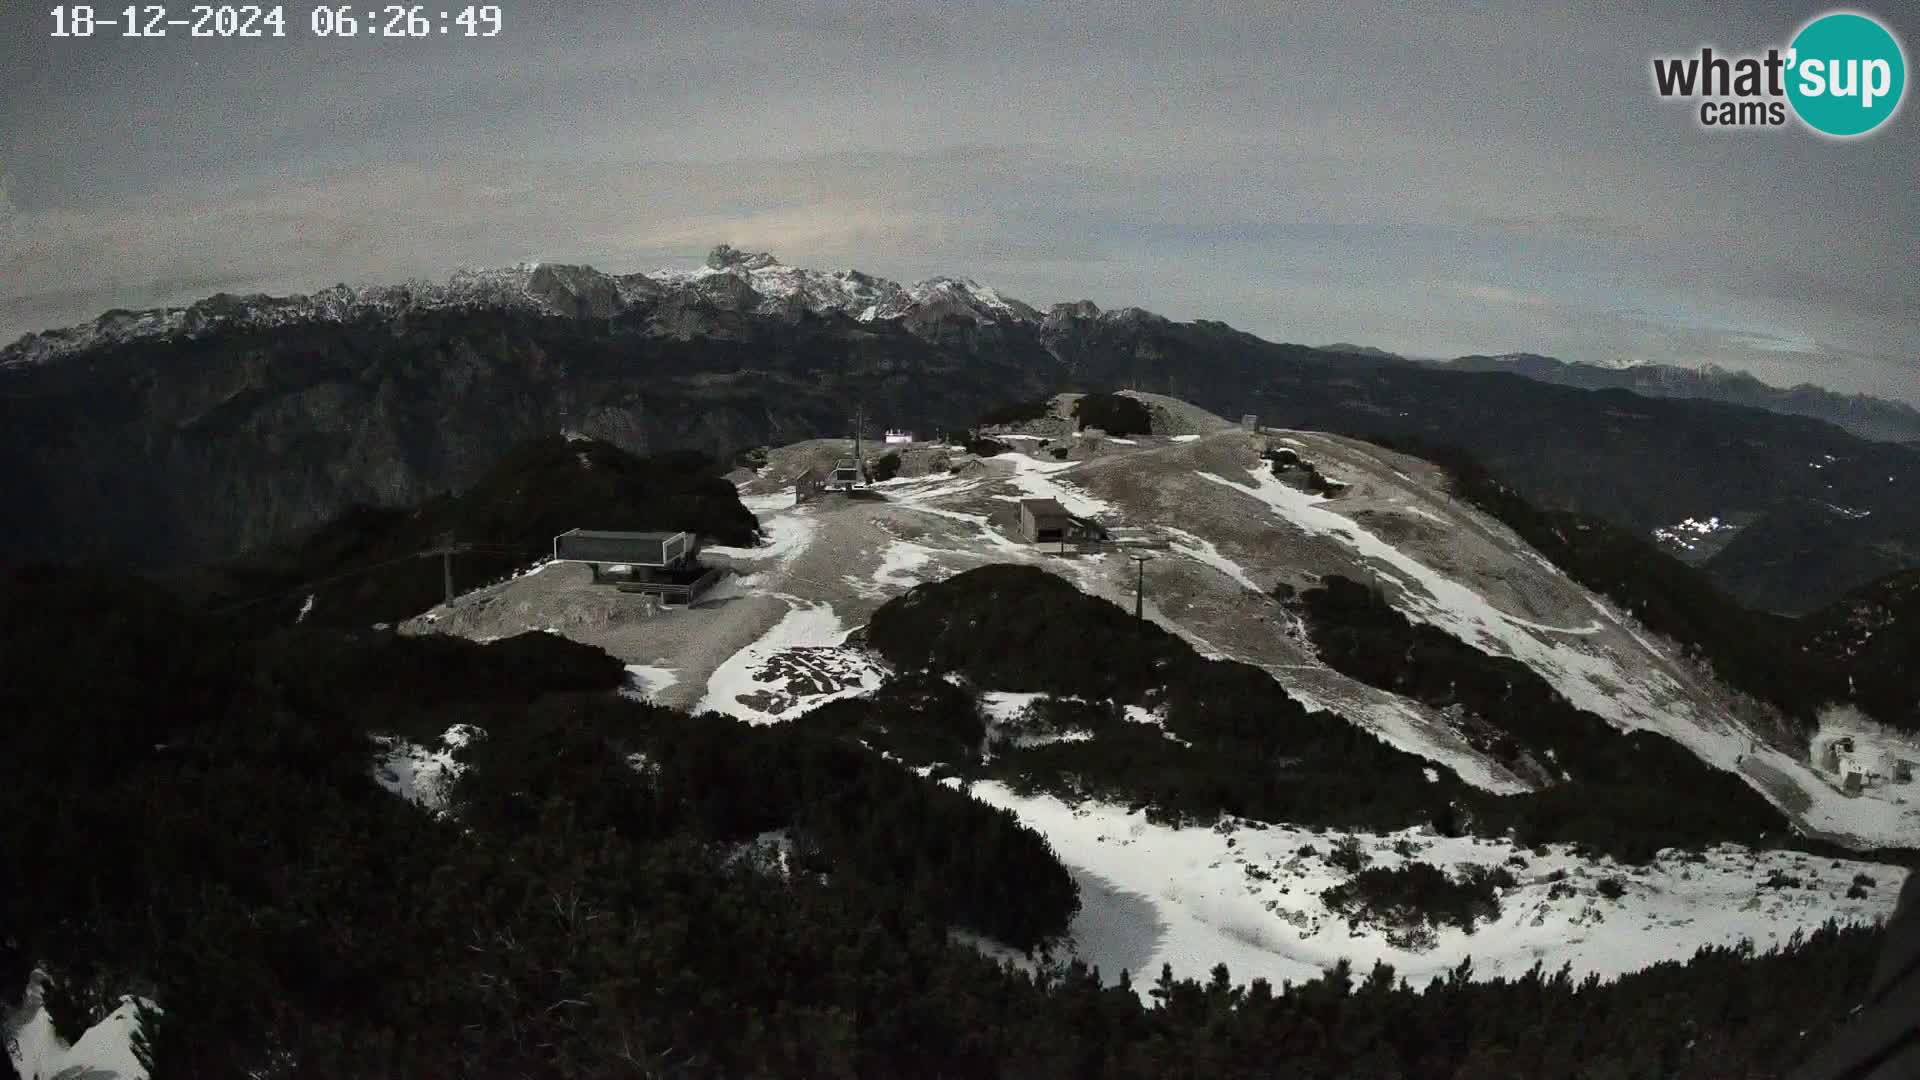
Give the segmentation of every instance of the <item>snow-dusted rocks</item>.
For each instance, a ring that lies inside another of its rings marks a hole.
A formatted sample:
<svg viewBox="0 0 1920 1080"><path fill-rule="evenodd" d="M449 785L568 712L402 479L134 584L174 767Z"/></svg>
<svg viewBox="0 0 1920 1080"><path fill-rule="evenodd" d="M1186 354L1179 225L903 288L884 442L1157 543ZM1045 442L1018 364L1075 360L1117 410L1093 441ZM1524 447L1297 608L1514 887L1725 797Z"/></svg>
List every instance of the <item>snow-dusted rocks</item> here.
<svg viewBox="0 0 1920 1080"><path fill-rule="evenodd" d="M383 749L374 766L373 779L388 791L435 813L446 812L451 787L465 768L453 755L476 738L485 738L485 731L468 724L456 724L443 733L439 748L430 748L395 737L382 737L379 741Z"/></svg>
<svg viewBox="0 0 1920 1080"><path fill-rule="evenodd" d="M936 318L956 316L980 323L1014 320L1038 321L1037 311L969 279L941 277L907 285L854 270L820 271L787 266L767 252L748 253L724 244L714 249L702 266L692 270L662 269L649 277L665 284L711 289L723 283L729 289L747 288L754 296L756 309L768 315L794 309L845 314L863 322L913 317Z"/></svg>
<svg viewBox="0 0 1920 1080"><path fill-rule="evenodd" d="M587 267L527 263L509 268L455 271L444 283L413 282L357 288L342 283L308 295L275 296L219 294L184 307L110 312L88 324L27 335L0 351L0 366L42 363L86 350L142 340L199 337L218 331L266 331L312 323L346 323L365 318L391 321L415 312L480 309L529 311L557 317L607 317L661 292L639 276L615 277Z"/></svg>
<svg viewBox="0 0 1920 1080"><path fill-rule="evenodd" d="M0 1046L10 1058L14 1071L24 1080L147 1080L148 1072L139 1064L134 1048L142 1007L156 1014L162 1010L152 1001L123 996L121 1004L69 1046L55 1032L53 1022L44 1005L46 974L37 970L31 975L20 1007L10 1015L0 1012Z"/></svg>
<svg viewBox="0 0 1920 1080"><path fill-rule="evenodd" d="M786 615L755 642L723 661L707 683L707 694L695 711L717 711L755 724L784 721L830 701L871 692L884 682L884 673L866 653L845 645L849 631L826 603L795 602Z"/></svg>

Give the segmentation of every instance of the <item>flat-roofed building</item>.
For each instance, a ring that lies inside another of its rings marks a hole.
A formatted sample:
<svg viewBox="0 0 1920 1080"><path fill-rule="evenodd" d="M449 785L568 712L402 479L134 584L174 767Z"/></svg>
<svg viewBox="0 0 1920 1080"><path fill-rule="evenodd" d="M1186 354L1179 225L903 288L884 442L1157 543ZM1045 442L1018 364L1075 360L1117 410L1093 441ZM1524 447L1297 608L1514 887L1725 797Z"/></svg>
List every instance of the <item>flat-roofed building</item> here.
<svg viewBox="0 0 1920 1080"><path fill-rule="evenodd" d="M655 568L674 567L698 556L699 537L684 531L624 531L590 530L575 528L554 538L554 559L562 561L578 561L594 563L614 563Z"/></svg>
<svg viewBox="0 0 1920 1080"><path fill-rule="evenodd" d="M1095 543L1106 539L1107 531L1092 519L1073 515L1054 499L1049 498L1023 499L1018 505L1020 533L1028 543L1057 543L1061 545Z"/></svg>
<svg viewBox="0 0 1920 1080"><path fill-rule="evenodd" d="M841 459L827 475L822 486L826 491L851 491L856 488L865 486L870 482L865 462L857 457Z"/></svg>
<svg viewBox="0 0 1920 1080"><path fill-rule="evenodd" d="M1023 537L1030 543L1056 542L1064 540L1073 523L1073 518L1063 506L1051 498L1022 499L1019 504L1020 526Z"/></svg>
<svg viewBox="0 0 1920 1080"><path fill-rule="evenodd" d="M554 537L553 558L557 561L583 562L589 566L594 584L612 584L622 591L654 594L666 601L691 602L719 579L723 570L699 562L700 538L692 532L587 530L576 528Z"/></svg>

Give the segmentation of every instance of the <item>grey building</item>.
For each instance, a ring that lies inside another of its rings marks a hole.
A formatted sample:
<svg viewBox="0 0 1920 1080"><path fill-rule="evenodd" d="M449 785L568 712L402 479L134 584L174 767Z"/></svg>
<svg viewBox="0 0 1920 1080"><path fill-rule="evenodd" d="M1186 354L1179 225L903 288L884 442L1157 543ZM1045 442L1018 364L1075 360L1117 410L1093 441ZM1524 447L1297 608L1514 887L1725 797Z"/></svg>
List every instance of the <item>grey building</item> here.
<svg viewBox="0 0 1920 1080"><path fill-rule="evenodd" d="M1031 543L1055 542L1064 540L1073 524L1073 518L1056 500L1049 498L1021 500L1019 504L1020 527L1023 537Z"/></svg>
<svg viewBox="0 0 1920 1080"><path fill-rule="evenodd" d="M586 530L576 528L554 537L553 560L588 563L594 584L611 584L625 592L649 593L669 602L690 602L719 580L723 570L702 564L699 558L700 538L691 532Z"/></svg>
<svg viewBox="0 0 1920 1080"><path fill-rule="evenodd" d="M823 487L827 490L852 491L856 488L865 486L870 482L864 460L856 456L840 459L828 474Z"/></svg>
<svg viewBox="0 0 1920 1080"><path fill-rule="evenodd" d="M1082 544L1102 541L1107 533L1096 521L1073 515L1054 499L1048 498L1023 499L1019 503L1019 526L1023 538L1030 543Z"/></svg>
<svg viewBox="0 0 1920 1080"><path fill-rule="evenodd" d="M817 498L827 487L820 469L810 469L795 479L795 503L805 503Z"/></svg>

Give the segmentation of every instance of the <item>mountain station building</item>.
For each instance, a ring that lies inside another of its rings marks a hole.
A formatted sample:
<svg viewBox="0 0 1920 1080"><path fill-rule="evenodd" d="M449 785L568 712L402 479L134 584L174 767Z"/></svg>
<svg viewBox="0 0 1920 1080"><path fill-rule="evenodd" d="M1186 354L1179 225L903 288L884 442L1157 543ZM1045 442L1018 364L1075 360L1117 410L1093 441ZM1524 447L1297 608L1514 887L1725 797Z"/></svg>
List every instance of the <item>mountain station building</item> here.
<svg viewBox="0 0 1920 1080"><path fill-rule="evenodd" d="M1106 538L1106 532L1096 521L1071 514L1058 502L1051 498L1022 499L1019 503L1019 526L1022 537L1029 543L1044 543L1075 544L1096 543Z"/></svg>
<svg viewBox="0 0 1920 1080"><path fill-rule="evenodd" d="M719 580L723 568L705 565L699 560L700 538L691 532L585 530L576 528L554 537L553 560L587 563L595 585L615 585L620 591L654 595L664 602L690 603Z"/></svg>

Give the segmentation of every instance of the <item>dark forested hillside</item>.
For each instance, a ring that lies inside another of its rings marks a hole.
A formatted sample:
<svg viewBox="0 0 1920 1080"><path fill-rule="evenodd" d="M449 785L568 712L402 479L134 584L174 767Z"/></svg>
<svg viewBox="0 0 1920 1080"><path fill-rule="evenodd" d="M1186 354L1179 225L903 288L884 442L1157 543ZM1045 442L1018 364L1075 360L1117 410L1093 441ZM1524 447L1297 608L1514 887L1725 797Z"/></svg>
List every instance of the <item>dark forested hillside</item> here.
<svg viewBox="0 0 1920 1080"><path fill-rule="evenodd" d="M1523 843L1570 842L1629 861L1644 861L1661 849L1733 841L1768 846L1798 844L1781 813L1738 778L1709 766L1673 740L1646 732L1624 733L1571 705L1523 664L1487 655L1430 626L1414 626L1364 587L1336 576L1292 601L1305 615L1320 658L1357 679L1460 714L1461 735L1540 787L1532 794L1493 797L1444 772L1427 777L1427 761L1394 748L1342 718L1302 707L1267 673L1242 663L1202 658L1183 640L1037 568L997 564L917 587L880 608L870 619L866 640L900 671L959 676L982 689L1036 692L1080 702L1059 723L1089 731L1088 739L1000 749L982 761L978 727L938 740L940 709L919 709L912 725L862 716L887 709L879 702L839 702L806 721L858 732L911 761L941 761L963 774L990 774L1022 788L1145 806L1156 818L1209 823L1223 813L1259 820L1390 829L1425 824L1453 834L1516 835ZM1118 719L1123 704L1155 710L1162 728Z"/></svg>
<svg viewBox="0 0 1920 1080"><path fill-rule="evenodd" d="M1096 428L1111 436L1121 437L1149 433L1151 426L1151 417L1146 407L1136 399L1116 394L1097 393L1085 395L1075 400L1072 407L1072 415L1081 429Z"/></svg>
<svg viewBox="0 0 1920 1080"><path fill-rule="evenodd" d="M1207 1077L1224 1075L1538 1077L1780 1075L1832 1036L1866 988L1880 939L1873 929L1828 929L1766 953L1716 948L1603 985L1539 971L1515 980L1470 981L1469 963L1423 987L1341 964L1305 985L1236 984L1224 967L1203 983L1158 973L1147 1002L1076 965L1038 976L998 965L948 937L963 928L1026 944L1057 932L1076 904L1072 883L1037 837L997 812L858 745L860 734L916 723L965 738L966 691L940 679L876 697L874 715L777 731L691 717L614 697L621 666L598 652L539 634L488 644L301 627L264 638L200 619L161 592L118 578L39 570L0 586L0 955L0 1000L13 997L36 965L55 980L48 1007L68 1036L105 1015L122 992L151 995L165 1012L144 1017L154 1080L278 1077L946 1076ZM454 722L477 727L443 816L383 791L372 779L376 732L424 738ZM1124 693L1129 682L1086 673L1073 678ZM1141 657L1188 663L1149 643Z"/></svg>
<svg viewBox="0 0 1920 1080"><path fill-rule="evenodd" d="M534 562L567 529L687 530L715 543L750 545L759 539L758 524L714 462L694 451L678 451L640 458L602 441L555 435L518 444L465 491L435 496L410 509L357 506L322 526L232 562L173 577L174 584L207 610L227 611L262 627L301 623L362 627L418 614L443 599L444 584L439 560L418 557L449 539L464 549L452 563L453 587L462 592Z"/></svg>
<svg viewBox="0 0 1920 1080"><path fill-rule="evenodd" d="M1660 364L1609 366L1559 360L1530 353L1494 356L1472 355L1441 362L1453 370L1508 371L1539 381L1587 389L1624 389L1648 397L1700 398L1813 418L1834 424L1869 440L1912 443L1920 433L1920 411L1905 403L1859 394L1842 394L1804 383L1788 388L1770 385L1748 373L1709 365L1699 369Z"/></svg>
<svg viewBox="0 0 1920 1080"><path fill-rule="evenodd" d="M1908 571L1865 586L1832 605L1797 622L1794 641L1805 668L1817 674L1818 684L1835 701L1852 701L1875 718L1911 730L1920 730L1920 572Z"/></svg>
<svg viewBox="0 0 1920 1080"><path fill-rule="evenodd" d="M1681 563L1630 532L1594 517L1536 507L1472 456L1456 448L1400 442L1397 447L1445 466L1451 492L1497 518L1586 587L1609 598L1651 629L1679 643L1729 685L1775 707L1804 730L1813 724L1823 706L1851 701L1879 721L1920 730L1920 593L1915 572L1897 573L1862 587L1817 612L1795 619L1752 610L1725 596L1704 571Z"/></svg>
<svg viewBox="0 0 1920 1080"><path fill-rule="evenodd" d="M638 454L693 448L725 461L738 449L844 432L856 398L878 422L924 430L963 429L982 411L1011 398L1056 390L1056 374L1031 332L1008 335L981 327L940 343L894 322L864 324L802 312L771 318L699 298L611 318L558 318L517 310L414 311L397 321L314 322L115 345L45 364L0 367L0 502L22 526L0 536L0 560L107 558L149 569L224 559L326 521L352 505L405 506L470 485L517 443L574 429Z"/></svg>
<svg viewBox="0 0 1920 1080"><path fill-rule="evenodd" d="M1457 714L1462 736L1518 773L1548 786L1537 795L1477 800L1473 805L1495 832L1511 828L1526 843L1550 839L1579 842L1629 858L1646 858L1665 845L1695 845L1733 839L1754 844L1789 831L1782 814L1738 777L1707 764L1670 738L1647 732L1623 732L1571 704L1525 664L1484 653L1434 626L1410 623L1375 590L1333 575L1298 597L1317 653L1329 665L1364 682Z"/></svg>
<svg viewBox="0 0 1920 1080"><path fill-rule="evenodd" d="M1133 311L1101 319L1065 319L1046 341L1077 375L1186 398L1226 417L1255 412L1266 424L1329 431L1377 441L1406 440L1464 448L1540 507L1594 516L1642 537L1688 518L1753 516L1728 553L1703 567L1722 589L1754 609L1805 613L1868 581L1920 562L1920 500L1909 496L1920 480L1920 458L1910 446L1864 440L1823 421L1715 401L1644 397L1625 390L1585 390L1541 383L1510 372L1449 371L1391 357L1339 353L1269 342L1216 322L1178 323Z"/></svg>
<svg viewBox="0 0 1920 1080"><path fill-rule="evenodd" d="M1726 597L1706 574L1655 548L1647 539L1597 517L1539 508L1470 454L1457 448L1402 442L1393 445L1446 467L1452 493L1503 522L1530 545L1591 590L1610 599L1638 620L1707 661L1721 679L1805 722L1821 702L1819 692L1787 654L1792 632L1792 620L1746 608Z"/></svg>
<svg viewBox="0 0 1920 1080"><path fill-rule="evenodd" d="M1641 398L1624 391L1584 391L1534 384L1517 376L1428 371L1383 373L1376 370L1323 382L1304 376L1276 382L1261 409L1281 422L1385 440L1409 438L1463 447L1543 509L1570 511L1609 522L1643 538L1688 518L1752 519L1723 551L1702 565L1719 587L1753 609L1798 614L1814 609L1851 587L1920 562L1920 501L1904 497L1920 475L1920 458L1903 446L1859 440L1823 423L1708 402Z"/></svg>
<svg viewBox="0 0 1920 1080"><path fill-rule="evenodd" d="M0 582L0 823L0 980L16 994L29 965L45 965L91 1023L126 991L161 999L156 1076L239 1077L291 1053L301 1075L605 1075L623 1052L709 1074L756 1069L890 1073L944 1046L961 1054L965 1027L939 1026L908 1003L941 978L997 979L993 966L945 945L946 928L968 928L1022 948L1059 933L1078 904L1075 886L1041 840L1007 815L903 770L848 740L684 716L613 696L624 670L605 654L537 633L490 644L308 628L245 638L129 582L47 571ZM426 739L456 723L478 728L444 820L381 790L372 780L376 733ZM730 858L728 850L769 830L785 830L795 852L788 871ZM891 999L896 1033L863 1058L847 1021ZM758 1047L729 1034L744 1009L779 1021ZM812 1047L790 1043L803 1030L819 1035Z"/></svg>

